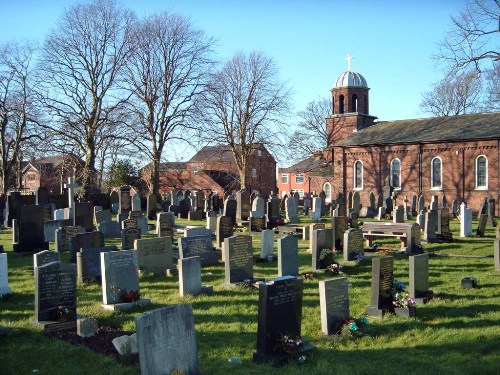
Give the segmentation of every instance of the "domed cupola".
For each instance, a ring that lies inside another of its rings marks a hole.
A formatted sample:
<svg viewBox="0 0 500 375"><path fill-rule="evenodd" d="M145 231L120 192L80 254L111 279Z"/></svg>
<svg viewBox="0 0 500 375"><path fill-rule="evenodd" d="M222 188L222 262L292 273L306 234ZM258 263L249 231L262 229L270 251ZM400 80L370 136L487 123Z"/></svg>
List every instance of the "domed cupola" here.
<svg viewBox="0 0 500 375"><path fill-rule="evenodd" d="M334 84L333 88L350 87L355 87L368 88L366 80L362 75L356 72L350 71L346 71L339 75Z"/></svg>

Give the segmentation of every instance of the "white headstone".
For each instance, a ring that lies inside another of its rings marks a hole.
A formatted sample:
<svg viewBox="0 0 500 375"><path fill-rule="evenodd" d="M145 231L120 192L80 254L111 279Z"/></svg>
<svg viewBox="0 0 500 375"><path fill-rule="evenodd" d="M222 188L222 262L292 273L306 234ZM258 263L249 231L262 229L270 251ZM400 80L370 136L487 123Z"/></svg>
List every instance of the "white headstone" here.
<svg viewBox="0 0 500 375"><path fill-rule="evenodd" d="M75 183L75 181L73 177L69 177L68 179L68 183L65 184L65 188L69 189L68 190L68 206L70 210L71 214L70 218L74 218L74 198L76 190L79 186Z"/></svg>
<svg viewBox="0 0 500 375"><path fill-rule="evenodd" d="M312 217L312 221L320 221L321 219L321 215L322 199L319 197L314 197L313 200L313 206Z"/></svg>
<svg viewBox="0 0 500 375"><path fill-rule="evenodd" d="M472 236L472 210L467 208L465 203L463 201L460 207L460 237L467 237Z"/></svg>
<svg viewBox="0 0 500 375"><path fill-rule="evenodd" d="M10 294L12 291L8 284L8 273L7 254L5 253L0 253L0 296L7 295L5 294Z"/></svg>
<svg viewBox="0 0 500 375"><path fill-rule="evenodd" d="M274 233L271 229L266 229L261 232L261 252L260 257L262 258L266 258L273 255L274 241Z"/></svg>
<svg viewBox="0 0 500 375"><path fill-rule="evenodd" d="M53 214L54 220L64 220L64 214L65 210L63 209L56 209Z"/></svg>
<svg viewBox="0 0 500 375"><path fill-rule="evenodd" d="M141 211L141 199L140 195L136 193L136 194L132 196L132 211Z"/></svg>

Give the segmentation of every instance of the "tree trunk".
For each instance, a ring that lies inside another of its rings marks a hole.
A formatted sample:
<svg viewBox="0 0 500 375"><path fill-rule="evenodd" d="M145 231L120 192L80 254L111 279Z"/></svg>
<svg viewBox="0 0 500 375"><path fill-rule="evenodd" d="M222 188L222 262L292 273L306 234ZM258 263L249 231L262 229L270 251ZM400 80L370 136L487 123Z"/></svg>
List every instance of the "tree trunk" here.
<svg viewBox="0 0 500 375"><path fill-rule="evenodd" d="M152 162L151 175L151 183L152 183L150 192L155 195L159 195L159 168L161 156L161 152L159 151L154 151L153 154Z"/></svg>
<svg viewBox="0 0 500 375"><path fill-rule="evenodd" d="M86 144L87 148L85 158L85 165L82 180L81 195L85 200L88 199L91 190L94 185L95 169L95 158L96 160L94 138L88 138Z"/></svg>
<svg viewBox="0 0 500 375"><path fill-rule="evenodd" d="M246 188L246 176L247 164L245 160L242 164L241 168L239 168L240 182L240 190L245 190Z"/></svg>

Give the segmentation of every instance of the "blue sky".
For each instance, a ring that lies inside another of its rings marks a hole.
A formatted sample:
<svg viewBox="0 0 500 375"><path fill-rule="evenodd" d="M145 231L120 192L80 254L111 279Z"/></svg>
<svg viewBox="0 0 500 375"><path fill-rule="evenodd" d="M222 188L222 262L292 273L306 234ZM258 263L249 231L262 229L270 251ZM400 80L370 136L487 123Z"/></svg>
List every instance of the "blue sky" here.
<svg viewBox="0 0 500 375"><path fill-rule="evenodd" d="M293 91L293 104L294 112L304 109L307 103L320 97L329 97L331 88L337 76L347 69L346 56L348 52L353 56L352 69L362 74L366 79L370 88L370 113L382 120L391 120L426 117L419 108L422 92L430 90L433 83L442 78L442 74L431 57L436 50L436 46L450 27L450 16L455 15L464 8L465 0L375 1L322 0L298 1L267 1L179 0L175 1L155 0L138 0L120 2L142 16L164 9L179 13L190 18L197 27L218 40L216 50L221 58L230 57L238 51L248 52L254 50L261 51L274 59L279 68L281 78L289 83ZM70 0L0 0L3 17L0 23L0 43L13 39L36 39L41 41L50 29L55 26L63 8L79 2Z"/></svg>

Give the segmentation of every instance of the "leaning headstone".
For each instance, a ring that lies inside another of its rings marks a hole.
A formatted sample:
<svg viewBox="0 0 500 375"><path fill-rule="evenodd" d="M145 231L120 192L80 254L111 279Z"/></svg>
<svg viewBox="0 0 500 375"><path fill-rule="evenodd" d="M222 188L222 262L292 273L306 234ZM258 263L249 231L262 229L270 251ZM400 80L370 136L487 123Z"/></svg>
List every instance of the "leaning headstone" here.
<svg viewBox="0 0 500 375"><path fill-rule="evenodd" d="M226 287L245 282L253 282L253 259L252 236L232 236L224 240L225 278L224 286Z"/></svg>
<svg viewBox="0 0 500 375"><path fill-rule="evenodd" d="M197 256L193 256L180 259L178 259L178 265L177 267L179 275L179 294L181 298L188 295L196 296L200 294L202 290L201 271L201 258Z"/></svg>
<svg viewBox="0 0 500 375"><path fill-rule="evenodd" d="M488 215L484 214L480 214L478 218L478 226L476 232L476 236L480 237L484 237L487 223L488 217Z"/></svg>
<svg viewBox="0 0 500 375"><path fill-rule="evenodd" d="M173 262L172 241L165 237L158 237L154 238L135 239L134 246L137 252L137 261L139 270L144 273L148 273L165 274L165 271L173 268Z"/></svg>
<svg viewBox="0 0 500 375"><path fill-rule="evenodd" d="M203 266L214 265L218 263L218 256L214 253L212 244L211 235L193 235L195 236L182 237L178 239L179 255L180 259L192 257L196 256L200 257Z"/></svg>
<svg viewBox="0 0 500 375"><path fill-rule="evenodd" d="M217 218L217 219L216 242L219 248L221 247L226 237L227 238L233 236L233 222L231 217L225 216L221 216Z"/></svg>
<svg viewBox="0 0 500 375"><path fill-rule="evenodd" d="M0 253L0 297L10 294L12 291L9 285L8 280L8 270L7 253Z"/></svg>
<svg viewBox="0 0 500 375"><path fill-rule="evenodd" d="M468 237L472 236L472 210L468 208L467 207L465 203L466 202L462 202L460 206L460 237Z"/></svg>
<svg viewBox="0 0 500 375"><path fill-rule="evenodd" d="M19 226L19 235L18 242L13 244L13 249L15 253L32 253L49 249L49 243L45 241L44 224L44 211L42 206L34 205L24 205L19 208L19 218L18 222Z"/></svg>
<svg viewBox="0 0 500 375"><path fill-rule="evenodd" d="M269 260L274 260L274 233L271 229L266 229L261 232L261 244L260 259Z"/></svg>
<svg viewBox="0 0 500 375"><path fill-rule="evenodd" d="M85 233L85 228L78 226L77 227L73 226L63 226L55 231L55 250L60 253L65 252L70 252L71 238L78 233Z"/></svg>
<svg viewBox="0 0 500 375"><path fill-rule="evenodd" d="M298 245L298 238L292 235L288 235L279 239L278 240L278 276L287 276L285 275L297 276L299 272Z"/></svg>
<svg viewBox="0 0 500 375"><path fill-rule="evenodd" d="M59 253L58 253L54 251L46 250L45 250L40 252L33 254L33 268L37 267L42 266L49 263L57 261L60 261Z"/></svg>
<svg viewBox="0 0 500 375"><path fill-rule="evenodd" d="M45 332L76 329L77 288L76 283L76 265L60 262L54 262L35 268L35 322L42 326Z"/></svg>
<svg viewBox="0 0 500 375"><path fill-rule="evenodd" d="M377 317L382 317L385 312L392 311L394 309L392 296L393 280L393 257L389 256L385 256L381 257L373 257L372 262L371 298L371 303L366 312L368 316Z"/></svg>
<svg viewBox="0 0 500 375"><path fill-rule="evenodd" d="M349 261L356 260L356 258L359 254L364 255L364 242L363 231L358 228L350 228L344 233L343 248L343 255L344 261Z"/></svg>
<svg viewBox="0 0 500 375"><path fill-rule="evenodd" d="M344 321L350 319L348 287L347 278L342 277L329 280L323 280L319 281L320 304L321 320L322 334L326 336L338 333L341 329Z"/></svg>
<svg viewBox="0 0 500 375"><path fill-rule="evenodd" d="M177 304L148 311L141 315L135 317L140 366L142 374L200 374L198 359L196 336L194 326L194 318L191 304Z"/></svg>
<svg viewBox="0 0 500 375"><path fill-rule="evenodd" d="M430 298L429 283L429 254L418 254L420 255L409 256L409 288L410 298L414 299L418 303L422 304L427 302Z"/></svg>
<svg viewBox="0 0 500 375"><path fill-rule="evenodd" d="M257 349L253 356L253 361L257 363L271 363L275 365L280 365L291 359L294 354L287 353L280 345L284 335L288 335L293 340L298 340L301 336L302 307L303 287L303 279L292 276L284 276L259 284L258 324L257 335ZM314 348L305 345L298 348L300 353Z"/></svg>
<svg viewBox="0 0 500 375"><path fill-rule="evenodd" d="M325 249L329 249L331 252L333 248L333 232L331 228L327 229L322 229L314 230L312 240L312 271L314 271L325 268L320 264L322 263L321 254Z"/></svg>
<svg viewBox="0 0 500 375"><path fill-rule="evenodd" d="M116 251L118 250L116 246L103 246L105 247L93 248L85 248L80 250L77 254L77 280L80 284L92 282L101 282L101 267L100 254L104 252Z"/></svg>
<svg viewBox="0 0 500 375"><path fill-rule="evenodd" d="M119 206L118 213L121 214L128 214L132 209L131 197L130 195L131 187L127 185L123 186L121 186L119 190Z"/></svg>

